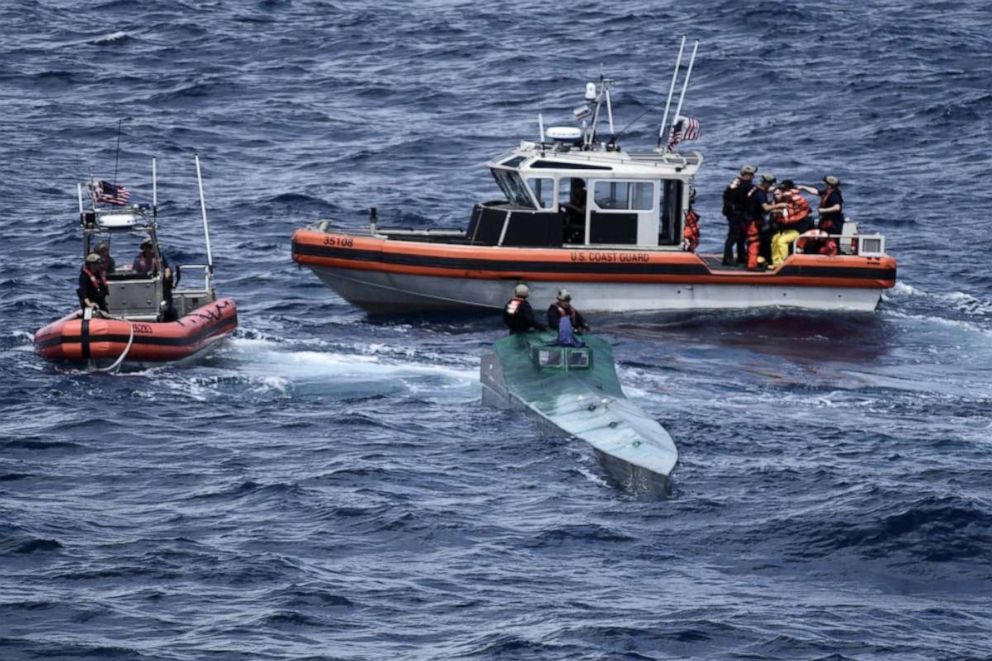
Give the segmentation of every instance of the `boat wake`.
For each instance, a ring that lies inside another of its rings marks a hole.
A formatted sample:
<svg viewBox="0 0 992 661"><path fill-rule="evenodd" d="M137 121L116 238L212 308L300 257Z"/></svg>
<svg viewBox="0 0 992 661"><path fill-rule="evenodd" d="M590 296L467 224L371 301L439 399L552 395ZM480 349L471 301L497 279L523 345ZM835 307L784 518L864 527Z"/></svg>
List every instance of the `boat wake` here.
<svg viewBox="0 0 992 661"><path fill-rule="evenodd" d="M348 350L323 350L307 345L302 346L266 339L234 338L201 369L192 370L188 376L181 374L178 380L172 379L173 387L196 399L209 399L215 396L237 395L263 399L286 397L317 397L351 401L389 396L415 396L433 399L471 400L478 397L477 368L435 364L398 357L390 348L376 345L356 346Z"/></svg>

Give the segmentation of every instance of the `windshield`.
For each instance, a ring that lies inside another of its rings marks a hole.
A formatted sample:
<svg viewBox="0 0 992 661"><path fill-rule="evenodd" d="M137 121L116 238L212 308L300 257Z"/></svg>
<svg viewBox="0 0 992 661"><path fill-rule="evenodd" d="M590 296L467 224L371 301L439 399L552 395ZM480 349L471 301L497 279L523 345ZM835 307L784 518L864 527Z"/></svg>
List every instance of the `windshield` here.
<svg viewBox="0 0 992 661"><path fill-rule="evenodd" d="M529 208L534 208L534 204L526 186L518 173L511 171L496 169L491 170L500 188L509 201L513 204Z"/></svg>

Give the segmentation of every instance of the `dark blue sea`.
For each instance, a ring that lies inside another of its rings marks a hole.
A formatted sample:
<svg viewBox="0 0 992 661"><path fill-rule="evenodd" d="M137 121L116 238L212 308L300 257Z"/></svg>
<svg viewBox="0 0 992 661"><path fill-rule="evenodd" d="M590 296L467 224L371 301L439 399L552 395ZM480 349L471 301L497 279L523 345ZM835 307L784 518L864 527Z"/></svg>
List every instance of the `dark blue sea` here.
<svg viewBox="0 0 992 661"><path fill-rule="evenodd" d="M992 658L992 285L989 224L992 205L992 9L985 0L789 2L366 2L314 0L5 0L0 7L0 315L0 659L570 659L938 660ZM322 217L357 230L375 205L382 225L464 227L473 203L498 193L482 162L537 133L537 115L562 124L601 70L616 79L615 114L627 147L652 147L681 34L701 41L684 112L701 120L704 165L697 183L705 252L722 248L721 191L743 162L808 184L835 173L843 182L848 215L885 236L900 273L876 314L726 313L593 316L594 327L613 343L626 392L670 431L682 454L669 499L647 498L618 490L582 443L542 433L526 418L481 407L478 358L503 331L499 317L366 317L290 261L291 231ZM241 328L221 349L200 363L108 375L54 366L32 354L32 333L72 309L81 252L74 187L89 176L112 178L121 119L118 181L130 186L133 201L151 201L150 158L158 158L161 236L174 262L205 260L192 155L202 157L219 293L238 300Z"/></svg>

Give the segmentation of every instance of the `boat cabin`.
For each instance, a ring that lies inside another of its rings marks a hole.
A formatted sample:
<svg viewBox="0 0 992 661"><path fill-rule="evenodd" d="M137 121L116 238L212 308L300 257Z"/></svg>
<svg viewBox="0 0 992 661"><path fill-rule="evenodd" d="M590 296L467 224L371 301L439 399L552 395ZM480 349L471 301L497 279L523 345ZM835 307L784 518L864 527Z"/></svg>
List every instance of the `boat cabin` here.
<svg viewBox="0 0 992 661"><path fill-rule="evenodd" d="M94 202L90 210L84 211L80 191L80 217L83 236L83 257L97 250L98 246L106 243L114 267L106 273L109 294L107 301L111 315L135 321L162 321L171 303L171 315L180 317L215 299L211 275L206 265L171 266L161 250L156 231L155 208L145 205L103 207ZM135 264L145 242L151 242L152 271L135 270ZM198 270L203 272L202 284L183 283L183 289L178 288L184 275L195 274Z"/></svg>
<svg viewBox="0 0 992 661"><path fill-rule="evenodd" d="M496 246L555 247L586 246L681 250L684 217L688 209L694 175L703 161L697 153L628 153L611 144L594 149L583 149L567 141L558 140L550 144L526 143L487 164L505 199L475 205L465 237L473 244Z"/></svg>

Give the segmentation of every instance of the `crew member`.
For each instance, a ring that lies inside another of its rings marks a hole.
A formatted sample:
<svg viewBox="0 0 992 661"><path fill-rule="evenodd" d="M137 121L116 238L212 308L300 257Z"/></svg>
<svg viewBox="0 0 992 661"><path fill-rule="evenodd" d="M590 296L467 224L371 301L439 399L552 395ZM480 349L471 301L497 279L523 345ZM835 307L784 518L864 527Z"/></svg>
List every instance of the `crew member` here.
<svg viewBox="0 0 992 661"><path fill-rule="evenodd" d="M101 257L104 274L109 274L114 272L116 267L115 260L110 254L109 244L105 241L101 241L96 247L94 251Z"/></svg>
<svg viewBox="0 0 992 661"><path fill-rule="evenodd" d="M820 218L818 229L834 235L840 235L843 229L844 219L842 194L840 188L840 180L835 176L829 175L824 177L825 191L819 192L820 200L818 211Z"/></svg>
<svg viewBox="0 0 992 661"><path fill-rule="evenodd" d="M843 198L840 188L840 181L836 176L828 175L824 177L825 189L821 191L809 186L799 186L799 188L809 193L821 197L818 209L820 220L817 228L822 235L842 235L844 225ZM814 244L808 244L805 251L828 255L835 255L839 253L838 242L835 238L827 238Z"/></svg>
<svg viewBox="0 0 992 661"><path fill-rule="evenodd" d="M727 266L744 264L746 260L746 250L745 246L747 217L746 212L746 203L748 194L753 186L753 178L757 168L751 165L743 165L740 170L740 174L732 180L723 193L723 213L729 223L722 264ZM737 254L735 261L734 254L735 245Z"/></svg>
<svg viewBox="0 0 992 661"><path fill-rule="evenodd" d="M103 261L100 255L94 252L87 255L79 277L79 285L77 292L82 309L98 309L104 312L109 312L107 301L109 290L103 267Z"/></svg>
<svg viewBox="0 0 992 661"><path fill-rule="evenodd" d="M520 283L514 288L514 297L507 302L504 308L504 322L509 329L510 334L522 333L531 330L548 330L545 326L536 321L533 310L528 301L529 289L526 284Z"/></svg>
<svg viewBox="0 0 992 661"><path fill-rule="evenodd" d="M159 270L159 261L154 252L154 245L152 239L146 239L141 243L140 250L133 263L133 271L138 274L147 276L157 274Z"/></svg>
<svg viewBox="0 0 992 661"><path fill-rule="evenodd" d="M547 313L548 325L549 329L557 331L559 327L560 320L565 317L569 318L573 330L579 333L590 330L588 325L584 318L571 304L571 293L566 289L560 289L557 293L556 301L549 306Z"/></svg>
<svg viewBox="0 0 992 661"><path fill-rule="evenodd" d="M772 212L772 218L774 234L771 239L771 255L773 268L777 268L789 255L790 246L802 233L810 229L810 206L795 185L791 180L784 180L775 194L776 203L785 204L784 208Z"/></svg>
<svg viewBox="0 0 992 661"><path fill-rule="evenodd" d="M691 191L689 203L689 207L685 214L682 247L684 251L695 252L700 240L699 216L693 208L695 197L695 190Z"/></svg>
<svg viewBox="0 0 992 661"><path fill-rule="evenodd" d="M759 270L759 263L766 264L768 259L760 255L761 251L761 234L768 213L784 207L784 204L773 202L770 191L772 185L777 180L773 174L767 173L762 175L759 185L750 189L747 194L746 213L747 221L745 227L747 242L747 268L750 272Z"/></svg>
<svg viewBox="0 0 992 661"><path fill-rule="evenodd" d="M587 193L584 180L580 178L570 178L569 201L561 205L565 213L564 242L574 244L585 242L585 224L587 197Z"/></svg>

